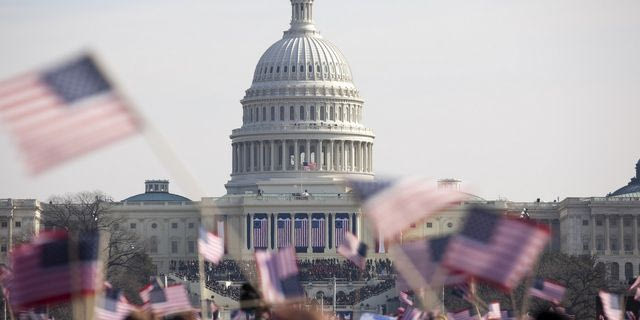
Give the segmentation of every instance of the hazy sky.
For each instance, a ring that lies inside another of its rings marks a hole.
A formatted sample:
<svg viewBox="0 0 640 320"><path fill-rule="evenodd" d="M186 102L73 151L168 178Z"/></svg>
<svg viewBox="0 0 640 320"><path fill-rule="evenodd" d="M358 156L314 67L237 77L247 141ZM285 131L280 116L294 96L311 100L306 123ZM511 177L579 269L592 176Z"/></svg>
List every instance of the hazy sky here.
<svg viewBox="0 0 640 320"><path fill-rule="evenodd" d="M350 62L355 82L365 100L364 123L375 131L374 167L377 174L394 175L418 174L434 178L458 178L470 184L475 194L491 199L501 197L521 201L571 196L601 196L627 183L640 156L640 0L559 0L438 0L316 0L314 18L324 37L339 46ZM241 125L241 99L251 83L254 67L262 53L288 29L290 5L288 0L128 1L62 1L0 0L0 80L88 48L98 52L115 78L148 119L160 129L206 189L206 194L185 194L192 198L223 195L231 162L229 133ZM142 137L126 140L36 177L29 177L5 128L0 126L0 198L10 197L47 199L50 195L87 190L102 190L118 199L142 192L144 179L169 177ZM174 182L172 192L183 193Z"/></svg>

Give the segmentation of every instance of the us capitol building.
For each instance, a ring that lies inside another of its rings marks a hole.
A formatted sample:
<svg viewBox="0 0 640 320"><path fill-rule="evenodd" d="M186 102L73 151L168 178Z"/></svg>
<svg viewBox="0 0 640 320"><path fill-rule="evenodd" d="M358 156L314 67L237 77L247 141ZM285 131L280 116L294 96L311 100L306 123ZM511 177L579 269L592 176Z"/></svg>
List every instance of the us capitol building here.
<svg viewBox="0 0 640 320"><path fill-rule="evenodd" d="M336 46L322 37L313 22L313 0L291 0L291 24L281 39L268 48L257 63L252 84L241 101L243 113L242 126L231 133L231 178L225 185L227 193L222 197L193 200L170 193L168 180L147 180L143 193L129 197L113 205L112 210L127 219L124 227L138 234L144 242L158 272L168 273L171 261L196 259L198 229L201 223L224 238L226 254L232 259L252 259L255 250L272 250L293 245L300 258L337 257L336 251L346 232L353 232L370 246L372 259L386 257L385 246L365 225L358 203L343 182L347 179L374 179L373 154L374 132L363 124L364 101L355 85L347 60ZM525 209L531 218L549 225L554 233L549 249L574 254L595 254L607 265L611 281L626 281L640 272L640 263L638 230L640 210L640 161L636 165L635 176L628 185L606 196L571 198L550 202L515 202L504 200L487 200L471 196L468 202L492 205L518 215ZM6 261L10 215L14 214L13 238L28 237L40 231L44 203L28 199L2 199L0 203L0 260ZM408 238L453 232L461 224L464 205L414 227L402 236ZM439 181L441 187L457 188L459 181L447 179Z"/></svg>

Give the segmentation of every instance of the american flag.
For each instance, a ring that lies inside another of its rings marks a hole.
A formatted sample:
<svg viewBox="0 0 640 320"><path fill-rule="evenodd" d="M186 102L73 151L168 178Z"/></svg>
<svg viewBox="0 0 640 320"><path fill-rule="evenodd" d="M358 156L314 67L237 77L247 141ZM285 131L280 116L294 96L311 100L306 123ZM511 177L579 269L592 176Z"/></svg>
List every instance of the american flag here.
<svg viewBox="0 0 640 320"><path fill-rule="evenodd" d="M469 309L464 309L452 313L448 313L448 319L455 320L469 320L473 319Z"/></svg>
<svg viewBox="0 0 640 320"><path fill-rule="evenodd" d="M607 292L600 290L599 295L602 305L603 311L608 320L619 320L623 319L624 314L623 313L621 303L621 296Z"/></svg>
<svg viewBox="0 0 640 320"><path fill-rule="evenodd" d="M335 221L335 239L336 243L335 246L338 247L344 242L347 233L349 233L349 219L347 218L336 218Z"/></svg>
<svg viewBox="0 0 640 320"><path fill-rule="evenodd" d="M443 258L443 265L449 268L486 281L507 289L513 289L525 274L530 271L533 265L549 240L550 234L548 229L524 220L498 215L491 211L476 206L470 209L461 232L453 236L448 245Z"/></svg>
<svg viewBox="0 0 640 320"><path fill-rule="evenodd" d="M277 252L256 251L255 255L256 263L259 276L259 281L265 301L268 303L281 303L291 299L300 299L304 297L304 292L298 280L298 271L294 249L290 247L282 249Z"/></svg>
<svg viewBox="0 0 640 320"><path fill-rule="evenodd" d="M316 169L316 163L314 162L309 163L307 162L303 162L303 167L304 171L312 171Z"/></svg>
<svg viewBox="0 0 640 320"><path fill-rule="evenodd" d="M160 317L180 313L184 313L193 311L191 304L184 286L181 284L169 286L163 289L158 282L154 280L154 283L144 288L140 291L140 295L143 301L145 308L151 310L153 314Z"/></svg>
<svg viewBox="0 0 640 320"><path fill-rule="evenodd" d="M325 218L312 218L311 224L312 238L312 247L321 248L325 247Z"/></svg>
<svg viewBox="0 0 640 320"><path fill-rule="evenodd" d="M264 218L254 218L253 226L254 248L262 249L266 249L268 246L268 219Z"/></svg>
<svg viewBox="0 0 640 320"><path fill-rule="evenodd" d="M69 235L65 232L58 231L41 233L31 242L16 248L11 252L11 256L13 275L9 282L10 292L10 302L15 310L20 310L56 301L60 302L69 300L73 295L93 294L100 286L101 268L98 259L98 247L99 239L97 234L84 234L79 236L77 240L71 240ZM72 253L69 247L73 245L76 249Z"/></svg>
<svg viewBox="0 0 640 320"><path fill-rule="evenodd" d="M408 178L397 181L382 180L374 181L352 181L351 186L362 202L362 210L371 221L383 239L391 239L404 230L410 227L410 225L434 215L442 210L459 203L466 198L465 194L451 189L439 189L427 180Z"/></svg>
<svg viewBox="0 0 640 320"><path fill-rule="evenodd" d="M278 248L285 248L291 246L291 219L287 217L288 218L278 218L277 223L277 238Z"/></svg>
<svg viewBox="0 0 640 320"><path fill-rule="evenodd" d="M408 292L402 291L399 294L399 299L401 303L407 306L413 306L413 301L412 301L407 293Z"/></svg>
<svg viewBox="0 0 640 320"><path fill-rule="evenodd" d="M392 253L400 272L397 278L397 286L399 290L405 290L414 289L410 286L418 285L423 281L428 284L432 285L451 285L463 283L467 280L467 276L459 272L454 272L442 267L442 259L447 245L450 240L451 236L423 239L415 241L405 242L398 246ZM402 272L401 265L409 267L413 265L413 269L417 270L422 279L414 279L408 276L407 272Z"/></svg>
<svg viewBox="0 0 640 320"><path fill-rule="evenodd" d="M98 299L94 314L96 320L124 320L131 313L136 311L137 307L129 303L120 290L109 287L108 286L104 291L103 296Z"/></svg>
<svg viewBox="0 0 640 320"><path fill-rule="evenodd" d="M32 173L37 174L72 158L89 152L131 135L140 129L141 123L127 103L109 82L90 55L84 55L43 70L31 72L0 83L0 117L6 124L24 155L27 165Z"/></svg>
<svg viewBox="0 0 640 320"><path fill-rule="evenodd" d="M308 247L309 242L308 218L295 218L294 224L295 242L295 246L298 247L304 248Z"/></svg>
<svg viewBox="0 0 640 320"><path fill-rule="evenodd" d="M630 286L629 291L631 291L635 290L634 296L634 300L639 301L640 301L640 276L637 276L633 284Z"/></svg>
<svg viewBox="0 0 640 320"><path fill-rule="evenodd" d="M204 259L209 261L215 264L218 264L224 254L224 247L223 240L212 233L205 230L204 227L201 227L199 233L198 246L198 250L200 254Z"/></svg>
<svg viewBox="0 0 640 320"><path fill-rule="evenodd" d="M566 289L565 287L561 285L551 281L540 278L536 278L532 286L529 290L529 294L538 298L552 302L555 304L559 304L563 300Z"/></svg>
<svg viewBox="0 0 640 320"><path fill-rule="evenodd" d="M424 313L420 310L416 308L412 307L407 307L402 316L399 320L419 320L423 319Z"/></svg>
<svg viewBox="0 0 640 320"><path fill-rule="evenodd" d="M352 262L361 269L364 270L366 263L367 248L366 244L362 243L358 238L351 233L347 232L345 236L344 242L339 246L337 250L339 254L340 254Z"/></svg>

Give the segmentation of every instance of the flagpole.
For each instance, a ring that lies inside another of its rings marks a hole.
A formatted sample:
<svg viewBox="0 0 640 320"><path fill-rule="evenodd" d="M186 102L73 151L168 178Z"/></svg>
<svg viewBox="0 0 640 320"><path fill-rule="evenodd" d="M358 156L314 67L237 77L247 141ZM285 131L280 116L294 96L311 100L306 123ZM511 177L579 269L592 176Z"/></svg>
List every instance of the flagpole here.
<svg viewBox="0 0 640 320"><path fill-rule="evenodd" d="M205 276L204 260L198 249L198 264L200 277L199 278L200 294L201 314L201 318L204 319L207 315L207 308L205 296L205 288L206 290L205 282L206 274Z"/></svg>

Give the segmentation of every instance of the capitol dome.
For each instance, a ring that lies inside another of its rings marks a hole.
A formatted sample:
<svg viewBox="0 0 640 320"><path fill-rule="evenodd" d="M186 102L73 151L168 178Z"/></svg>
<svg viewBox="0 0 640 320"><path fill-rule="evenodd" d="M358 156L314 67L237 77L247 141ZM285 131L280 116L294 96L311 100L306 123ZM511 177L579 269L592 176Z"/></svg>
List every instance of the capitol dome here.
<svg viewBox="0 0 640 320"><path fill-rule="evenodd" d="M636 176L632 178L630 182L627 185L620 188L612 193L611 193L606 196L613 197L636 198L640 198L640 159L636 165Z"/></svg>
<svg viewBox="0 0 640 320"><path fill-rule="evenodd" d="M232 168L231 179L226 186L229 193L255 192L259 181L278 179L314 179L373 178L373 131L363 125L364 101L354 83L351 70L344 55L335 45L322 37L316 28L313 19L314 0L291 0L291 23L284 35L263 53L256 66L251 85L241 102L243 110L242 127L232 131Z"/></svg>

